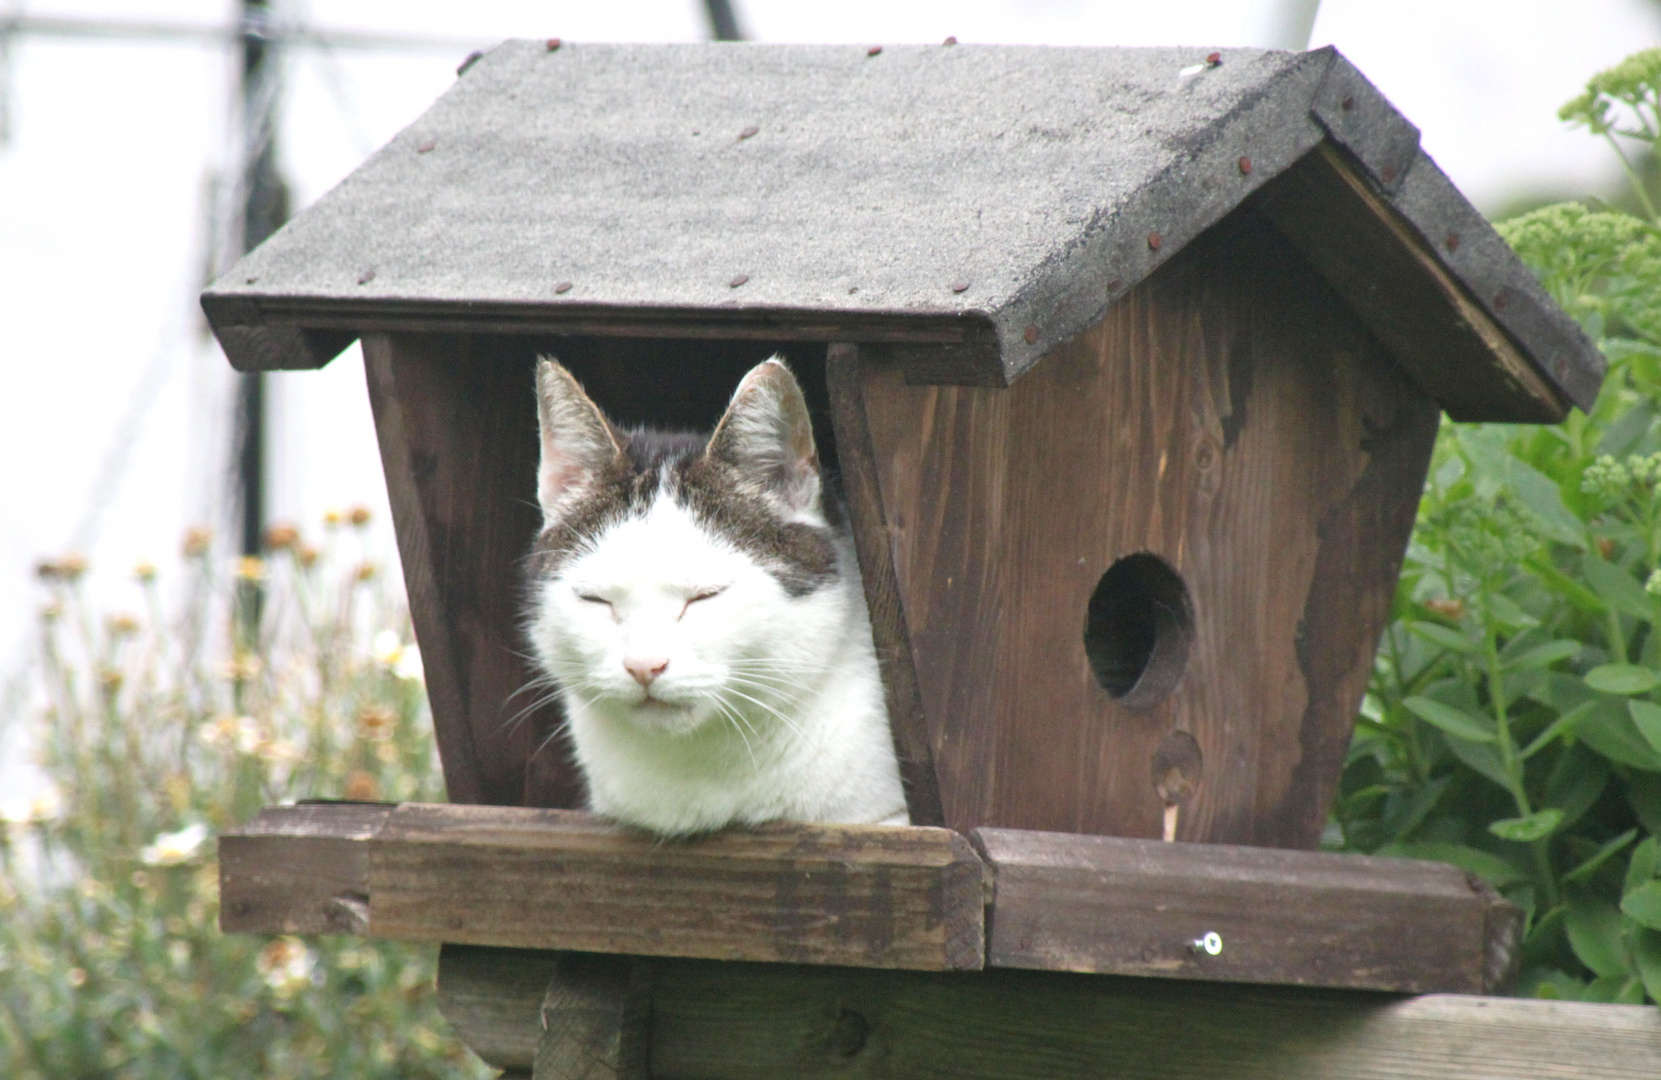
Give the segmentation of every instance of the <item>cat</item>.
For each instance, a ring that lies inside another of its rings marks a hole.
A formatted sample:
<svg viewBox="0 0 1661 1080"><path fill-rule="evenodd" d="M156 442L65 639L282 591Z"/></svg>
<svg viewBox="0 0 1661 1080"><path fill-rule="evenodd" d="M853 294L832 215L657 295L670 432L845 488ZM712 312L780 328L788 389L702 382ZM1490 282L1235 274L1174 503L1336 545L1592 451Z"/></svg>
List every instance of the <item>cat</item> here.
<svg viewBox="0 0 1661 1080"><path fill-rule="evenodd" d="M537 493L545 521L530 558L529 636L535 660L562 699L573 753L585 779L592 811L660 835L675 837L776 820L836 823L909 824L857 561L836 501L828 497L803 393L788 367L776 356L748 371L712 435L617 429L556 360L539 357L537 379L541 452Z"/></svg>

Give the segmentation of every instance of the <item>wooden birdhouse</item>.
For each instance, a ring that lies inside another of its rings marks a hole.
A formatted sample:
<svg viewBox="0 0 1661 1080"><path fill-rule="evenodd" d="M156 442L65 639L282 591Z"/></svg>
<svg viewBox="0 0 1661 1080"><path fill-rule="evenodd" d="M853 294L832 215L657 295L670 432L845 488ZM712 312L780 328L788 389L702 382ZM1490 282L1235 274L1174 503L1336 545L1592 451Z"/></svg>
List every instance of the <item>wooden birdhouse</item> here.
<svg viewBox="0 0 1661 1080"><path fill-rule="evenodd" d="M966 47L608 46L510 41L476 61L426 114L207 291L202 302L231 362L242 371L317 368L360 339L450 799L506 807L580 808L581 780L557 753L532 754L560 719L504 725L530 672L522 658L520 562L537 531L534 357L555 354L618 421L707 428L746 369L776 351L788 359L808 393L823 459L842 478L914 822L977 835L977 850L936 829L931 866L972 867L932 892L980 907L980 865L1077 868L1131 849L1097 844L1083 863L1043 858L1018 838L1039 832L1102 837L1184 841L1300 850L1316 847L1411 531L1439 419L1551 423L1596 395L1602 359L1418 144L1418 132L1337 52ZM1436 977L1344 978L1276 967L1263 955L1227 977L1426 989ZM674 953L637 937L495 938L482 931L444 940ZM989 954L966 935L962 965L1045 966L1033 933ZM1477 954L1493 904L1458 879L1443 899L1472 906ZM1072 969L1194 973L1188 952L1177 960ZM850 963L847 953L784 950L762 958ZM1453 947L1427 938L1415 964L1435 966ZM438 843L433 816L393 830ZM1033 878L998 869L1000 898ZM730 944L681 955L756 956Z"/></svg>

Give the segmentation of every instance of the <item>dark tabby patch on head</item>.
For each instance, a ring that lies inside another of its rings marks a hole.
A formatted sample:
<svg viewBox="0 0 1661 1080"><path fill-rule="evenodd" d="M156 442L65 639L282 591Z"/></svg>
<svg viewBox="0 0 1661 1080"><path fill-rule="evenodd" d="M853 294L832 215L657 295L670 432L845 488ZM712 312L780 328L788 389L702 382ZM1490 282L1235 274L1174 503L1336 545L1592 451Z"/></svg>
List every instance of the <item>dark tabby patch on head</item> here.
<svg viewBox="0 0 1661 1080"><path fill-rule="evenodd" d="M631 516L644 514L663 488L705 528L732 543L775 577L789 596L798 599L834 582L838 576L833 529L779 520L762 499L744 489L733 469L704 455L708 435L643 429L624 433L624 452L563 515L540 534L533 550L529 569L537 579L553 575L608 528Z"/></svg>

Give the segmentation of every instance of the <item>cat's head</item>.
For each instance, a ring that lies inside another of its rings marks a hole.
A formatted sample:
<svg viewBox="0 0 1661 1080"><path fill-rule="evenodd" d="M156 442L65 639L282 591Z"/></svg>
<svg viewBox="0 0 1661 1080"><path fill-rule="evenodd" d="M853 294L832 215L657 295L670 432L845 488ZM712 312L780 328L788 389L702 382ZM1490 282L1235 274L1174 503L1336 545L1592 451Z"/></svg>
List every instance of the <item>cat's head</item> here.
<svg viewBox="0 0 1661 1080"><path fill-rule="evenodd" d="M537 659L584 715L660 732L688 733L714 720L736 723L735 715L786 709L792 694L824 668L824 652L839 636L848 612L836 535L829 522L809 413L797 380L776 357L747 373L712 436L619 430L561 365L544 357L537 374L541 445L538 493L545 523L531 560L530 636Z"/></svg>

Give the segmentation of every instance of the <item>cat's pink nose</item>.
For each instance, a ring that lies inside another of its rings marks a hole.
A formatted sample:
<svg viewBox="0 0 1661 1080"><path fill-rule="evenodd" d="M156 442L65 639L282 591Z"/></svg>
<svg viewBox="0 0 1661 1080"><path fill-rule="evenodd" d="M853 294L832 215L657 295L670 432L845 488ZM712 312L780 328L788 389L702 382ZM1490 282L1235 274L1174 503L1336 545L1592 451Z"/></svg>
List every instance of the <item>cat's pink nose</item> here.
<svg viewBox="0 0 1661 1080"><path fill-rule="evenodd" d="M645 658L627 657L623 662L625 668L640 685L647 688L667 667L669 662L666 658L650 657Z"/></svg>

